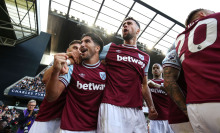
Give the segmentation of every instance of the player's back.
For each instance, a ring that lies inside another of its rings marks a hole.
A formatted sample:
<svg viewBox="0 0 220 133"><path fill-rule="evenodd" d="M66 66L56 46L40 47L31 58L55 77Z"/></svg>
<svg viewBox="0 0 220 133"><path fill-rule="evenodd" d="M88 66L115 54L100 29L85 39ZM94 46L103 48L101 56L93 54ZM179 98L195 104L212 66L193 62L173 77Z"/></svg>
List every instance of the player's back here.
<svg viewBox="0 0 220 133"><path fill-rule="evenodd" d="M216 13L195 21L188 26L185 31L178 36L175 43L177 52L182 64L187 85L187 103L196 103L215 102L220 101L220 43L220 13Z"/></svg>
<svg viewBox="0 0 220 133"><path fill-rule="evenodd" d="M40 107L38 114L35 120L36 121L40 121L44 122L52 120L57 118L61 118L63 109L66 101L66 90L64 90L57 100L56 100L52 102L48 102L44 97L44 99L41 104Z"/></svg>

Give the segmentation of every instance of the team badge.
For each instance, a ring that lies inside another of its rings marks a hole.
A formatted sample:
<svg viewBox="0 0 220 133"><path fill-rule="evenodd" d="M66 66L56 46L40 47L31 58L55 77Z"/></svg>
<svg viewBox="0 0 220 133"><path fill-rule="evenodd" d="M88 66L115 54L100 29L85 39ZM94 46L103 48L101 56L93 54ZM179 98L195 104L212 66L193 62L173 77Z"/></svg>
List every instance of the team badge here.
<svg viewBox="0 0 220 133"><path fill-rule="evenodd" d="M144 60L144 56L138 53L139 58L142 60Z"/></svg>
<svg viewBox="0 0 220 133"><path fill-rule="evenodd" d="M116 50L117 53L121 53L121 50Z"/></svg>
<svg viewBox="0 0 220 133"><path fill-rule="evenodd" d="M106 79L106 73L104 72L99 72L101 79L104 80Z"/></svg>
<svg viewBox="0 0 220 133"><path fill-rule="evenodd" d="M85 78L85 74L84 73L80 73L79 75L80 77Z"/></svg>
<svg viewBox="0 0 220 133"><path fill-rule="evenodd" d="M176 57L175 53L172 53L167 57L172 60L175 59L175 55Z"/></svg>

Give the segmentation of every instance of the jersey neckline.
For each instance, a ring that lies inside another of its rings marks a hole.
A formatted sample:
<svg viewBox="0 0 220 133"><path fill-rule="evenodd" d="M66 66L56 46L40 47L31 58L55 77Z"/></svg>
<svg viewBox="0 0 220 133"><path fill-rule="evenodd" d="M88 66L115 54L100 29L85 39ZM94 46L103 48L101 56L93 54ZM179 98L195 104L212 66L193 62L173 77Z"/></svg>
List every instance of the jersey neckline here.
<svg viewBox="0 0 220 133"><path fill-rule="evenodd" d="M84 67L89 68L97 68L101 63L100 59L97 63L93 64L88 64L83 61L82 64Z"/></svg>

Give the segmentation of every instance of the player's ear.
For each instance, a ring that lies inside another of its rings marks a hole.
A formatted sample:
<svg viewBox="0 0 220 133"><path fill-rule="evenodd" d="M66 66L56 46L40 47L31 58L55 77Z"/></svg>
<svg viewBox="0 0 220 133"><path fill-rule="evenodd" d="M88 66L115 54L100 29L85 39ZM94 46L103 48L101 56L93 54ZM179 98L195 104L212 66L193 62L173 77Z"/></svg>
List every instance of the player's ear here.
<svg viewBox="0 0 220 133"><path fill-rule="evenodd" d="M100 46L98 45L97 44L95 49L98 54L100 50Z"/></svg>
<svg viewBox="0 0 220 133"><path fill-rule="evenodd" d="M140 29L139 27L136 33L138 35L140 33Z"/></svg>
<svg viewBox="0 0 220 133"><path fill-rule="evenodd" d="M203 17L207 16L205 12L204 11L200 11L199 14L200 17Z"/></svg>
<svg viewBox="0 0 220 133"><path fill-rule="evenodd" d="M70 52L69 51L69 48L67 48L66 53Z"/></svg>

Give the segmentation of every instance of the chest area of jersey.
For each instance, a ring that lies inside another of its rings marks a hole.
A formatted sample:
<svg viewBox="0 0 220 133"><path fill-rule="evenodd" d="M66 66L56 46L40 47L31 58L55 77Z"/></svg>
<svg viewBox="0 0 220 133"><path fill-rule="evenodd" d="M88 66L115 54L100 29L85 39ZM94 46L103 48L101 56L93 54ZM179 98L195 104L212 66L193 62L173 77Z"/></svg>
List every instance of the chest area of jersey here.
<svg viewBox="0 0 220 133"><path fill-rule="evenodd" d="M106 78L106 72L102 70L91 69L85 70L81 70L77 68L75 70L75 67L71 76L71 82L73 83L73 87L79 90L84 91L97 91L104 90L105 86Z"/></svg>
<svg viewBox="0 0 220 133"><path fill-rule="evenodd" d="M163 95L161 96L166 95L168 94L163 90L159 88L150 88L150 90L153 96L154 95ZM160 85L163 83L163 80L158 80L160 81L155 80L151 80L154 82Z"/></svg>
<svg viewBox="0 0 220 133"><path fill-rule="evenodd" d="M144 68L148 62L148 57L134 49L128 48L115 47L111 47L109 51L110 54L107 55L107 60L110 62L114 62L120 64L132 64L132 65L137 67Z"/></svg>

